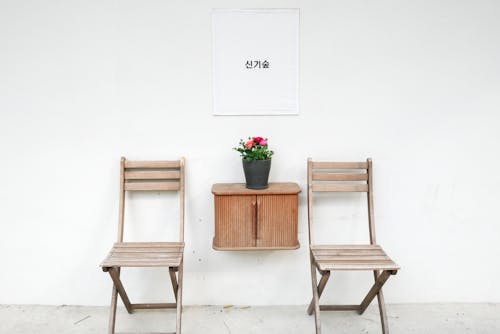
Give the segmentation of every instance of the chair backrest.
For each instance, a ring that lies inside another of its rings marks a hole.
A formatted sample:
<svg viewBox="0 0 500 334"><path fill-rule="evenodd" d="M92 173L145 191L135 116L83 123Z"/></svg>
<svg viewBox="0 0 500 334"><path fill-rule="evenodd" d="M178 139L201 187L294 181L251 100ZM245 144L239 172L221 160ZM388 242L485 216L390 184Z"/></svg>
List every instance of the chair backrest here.
<svg viewBox="0 0 500 334"><path fill-rule="evenodd" d="M123 241L125 203L125 195L126 191L174 191L179 193L180 205L180 241L184 242L184 210L185 162L184 158L174 161L132 161L122 157L120 168L120 197L118 237L118 243Z"/></svg>
<svg viewBox="0 0 500 334"><path fill-rule="evenodd" d="M308 213L309 235L309 243L313 245L313 228L312 224L313 218L313 193L318 192L366 192L367 196L369 228L371 244L376 244L373 205L373 189L372 166L372 161L369 157L365 162L316 162L309 158L308 161Z"/></svg>

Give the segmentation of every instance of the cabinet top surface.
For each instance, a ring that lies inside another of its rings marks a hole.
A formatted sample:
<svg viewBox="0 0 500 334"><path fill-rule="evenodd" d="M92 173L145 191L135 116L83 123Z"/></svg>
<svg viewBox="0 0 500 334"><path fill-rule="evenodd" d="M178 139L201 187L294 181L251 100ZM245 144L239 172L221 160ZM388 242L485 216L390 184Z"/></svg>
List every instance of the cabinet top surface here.
<svg viewBox="0 0 500 334"><path fill-rule="evenodd" d="M297 194L301 192L300 186L296 183L288 182L286 183L269 183L268 188L264 189L255 190L246 188L244 183L218 183L213 185L212 190L213 195L264 195L287 194Z"/></svg>

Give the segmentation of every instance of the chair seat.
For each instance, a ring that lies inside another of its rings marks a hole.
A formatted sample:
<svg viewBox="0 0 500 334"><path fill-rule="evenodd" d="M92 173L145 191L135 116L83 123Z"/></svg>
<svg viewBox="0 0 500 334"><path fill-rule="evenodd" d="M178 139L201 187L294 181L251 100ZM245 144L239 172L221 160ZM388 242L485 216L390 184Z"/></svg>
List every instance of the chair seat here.
<svg viewBox="0 0 500 334"><path fill-rule="evenodd" d="M105 260L101 263L101 267L179 267L182 258L184 247L184 243L178 242L122 242L120 243L115 243Z"/></svg>
<svg viewBox="0 0 500 334"><path fill-rule="evenodd" d="M400 268L396 263L391 260L379 245L311 245L310 248L312 252L317 268L323 271L338 270L399 270Z"/></svg>

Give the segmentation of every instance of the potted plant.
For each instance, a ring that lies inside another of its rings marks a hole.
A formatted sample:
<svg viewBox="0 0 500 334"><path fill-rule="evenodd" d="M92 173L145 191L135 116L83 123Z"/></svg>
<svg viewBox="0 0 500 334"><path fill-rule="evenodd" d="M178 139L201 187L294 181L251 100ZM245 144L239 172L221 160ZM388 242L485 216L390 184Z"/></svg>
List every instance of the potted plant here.
<svg viewBox="0 0 500 334"><path fill-rule="evenodd" d="M249 189L264 189L268 187L268 180L271 164L271 158L274 152L270 150L269 151L267 138L257 137L249 137L247 141L240 140L239 147L233 148L239 152L242 158L243 167L246 181L246 187Z"/></svg>

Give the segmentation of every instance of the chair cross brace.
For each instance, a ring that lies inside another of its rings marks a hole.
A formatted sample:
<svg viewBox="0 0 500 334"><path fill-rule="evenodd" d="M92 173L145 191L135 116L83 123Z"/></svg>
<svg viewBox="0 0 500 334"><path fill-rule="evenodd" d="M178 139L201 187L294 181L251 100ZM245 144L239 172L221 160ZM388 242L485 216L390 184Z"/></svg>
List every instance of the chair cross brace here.
<svg viewBox="0 0 500 334"><path fill-rule="evenodd" d="M352 310L357 311L360 315L364 313L366 309L376 296L378 297L378 301L383 333L388 334L387 318L384 305L384 297L381 289L391 275L396 275L398 270L384 270L380 275L378 271L374 271L375 282L361 303L358 305L318 305L317 310L334 311L345 311ZM330 277L332 271L325 271L317 270L321 273L321 278L317 286L313 292L313 297L308 307L307 311L308 315L312 315L316 308L315 302L316 298L318 303L319 304L319 300ZM313 272L313 280L316 281L316 268L312 268ZM319 319L319 313L314 315ZM321 330L319 327L319 333Z"/></svg>
<svg viewBox="0 0 500 334"><path fill-rule="evenodd" d="M322 294L327 282L330 277L330 271L326 271L324 272L320 272L322 276L318 285L317 289L318 295L318 299L320 298ZM314 296L311 301L307 310L308 315L312 315L312 314L314 310ZM321 305L320 308L321 310Z"/></svg>
<svg viewBox="0 0 500 334"><path fill-rule="evenodd" d="M126 309L129 314L133 313L133 311L143 309L161 309L176 308L178 303L131 303L120 279L120 272L119 268L113 267L103 267L102 270L109 273L114 284L114 289L120 296L124 304ZM169 273L171 281L174 294L176 301L178 300L178 283L176 275L177 267L169 267Z"/></svg>
<svg viewBox="0 0 500 334"><path fill-rule="evenodd" d="M177 296L178 292L178 285L176 276L175 272L179 270L178 269L177 267L169 267L169 273L171 281L174 294L176 302L178 300Z"/></svg>

